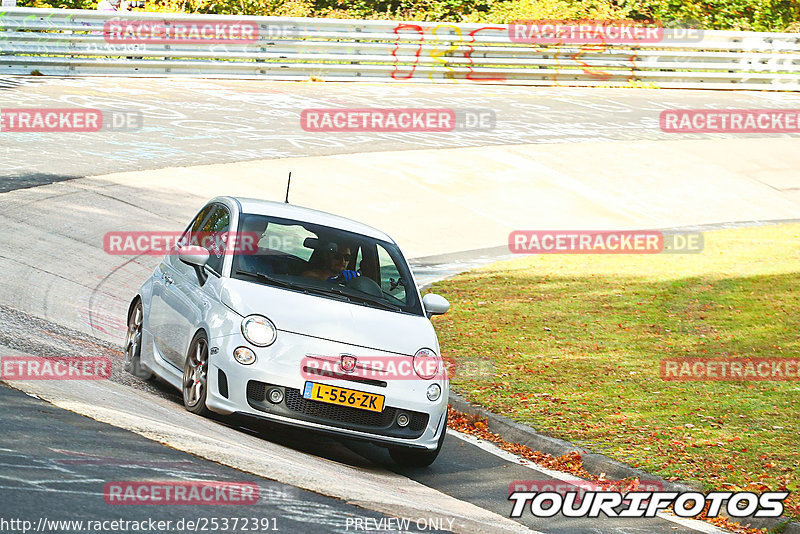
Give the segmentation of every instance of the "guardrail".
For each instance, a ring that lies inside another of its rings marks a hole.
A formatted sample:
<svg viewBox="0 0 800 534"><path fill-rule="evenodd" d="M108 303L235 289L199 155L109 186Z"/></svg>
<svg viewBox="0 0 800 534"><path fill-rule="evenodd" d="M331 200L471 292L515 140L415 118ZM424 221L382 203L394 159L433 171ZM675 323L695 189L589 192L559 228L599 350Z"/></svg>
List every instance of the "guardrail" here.
<svg viewBox="0 0 800 534"><path fill-rule="evenodd" d="M450 82L528 85L618 86L638 82L665 88L800 90L800 34L689 30L665 27L657 42L570 44L525 43L513 38L509 25L442 23L271 17L240 17L133 12L129 13L3 7L0 11L0 74L82 76L92 75L234 77L301 80L393 82ZM155 38L154 27L169 32L170 38ZM211 40L201 30L210 27ZM190 39L192 29L199 38Z"/></svg>

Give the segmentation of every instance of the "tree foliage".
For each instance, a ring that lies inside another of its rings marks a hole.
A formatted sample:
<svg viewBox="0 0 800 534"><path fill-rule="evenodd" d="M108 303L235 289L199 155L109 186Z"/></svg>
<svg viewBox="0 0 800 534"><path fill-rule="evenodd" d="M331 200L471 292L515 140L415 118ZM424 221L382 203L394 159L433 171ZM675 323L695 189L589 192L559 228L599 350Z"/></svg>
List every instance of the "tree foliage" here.
<svg viewBox="0 0 800 534"><path fill-rule="evenodd" d="M597 19L602 20L626 18L684 22L691 21L706 29L769 31L800 31L800 1L796 0L150 0L147 5L147 11L184 12L209 14L344 18L505 23L525 19ZM97 0L19 0L19 6L88 9L96 8Z"/></svg>

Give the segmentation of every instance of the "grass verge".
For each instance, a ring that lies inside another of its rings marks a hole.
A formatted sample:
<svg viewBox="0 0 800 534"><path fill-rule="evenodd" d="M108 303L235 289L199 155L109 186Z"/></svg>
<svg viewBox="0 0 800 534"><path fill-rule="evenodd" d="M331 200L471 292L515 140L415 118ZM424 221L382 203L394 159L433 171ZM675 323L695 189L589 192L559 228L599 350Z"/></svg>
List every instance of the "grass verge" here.
<svg viewBox="0 0 800 534"><path fill-rule="evenodd" d="M700 482L706 489L759 491L789 489L785 515L800 519L800 446L800 381L729 381L673 382L660 379L659 362L666 357L800 357L800 224L779 225L706 232L704 252L699 254L617 255L539 255L499 263L435 284L433 290L452 301L451 312L434 320L445 357L455 360L454 388L471 401L544 432L578 444L669 479Z"/></svg>

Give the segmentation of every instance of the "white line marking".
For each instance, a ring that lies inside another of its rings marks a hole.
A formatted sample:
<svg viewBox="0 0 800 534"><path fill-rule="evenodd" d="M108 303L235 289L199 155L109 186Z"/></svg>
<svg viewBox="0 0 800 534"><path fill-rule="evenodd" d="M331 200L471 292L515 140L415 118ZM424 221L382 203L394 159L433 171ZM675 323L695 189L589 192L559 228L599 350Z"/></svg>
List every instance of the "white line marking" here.
<svg viewBox="0 0 800 534"><path fill-rule="evenodd" d="M52 488L44 488L25 486L12 486L0 485L0 489L4 489L18 491L43 492L44 493L55 493L74 494L92 496L102 496L103 493L92 492L86 491L68 490Z"/></svg>
<svg viewBox="0 0 800 534"><path fill-rule="evenodd" d="M41 480L32 480L6 475L0 475L0 479L27 484L35 485L37 486L41 484L66 484L89 483L102 483L107 481L104 479L92 479L88 478L67 480L63 479Z"/></svg>
<svg viewBox="0 0 800 534"><path fill-rule="evenodd" d="M447 429L448 434L471 444L502 459L528 468L549 477L568 483L572 483L579 477L558 471L552 470L536 464L502 449L490 442L451 429ZM661 512L656 515L661 519L672 522L690 529L709 534L727 534L729 531L721 529L703 521L698 520L681 518L664 512Z"/></svg>

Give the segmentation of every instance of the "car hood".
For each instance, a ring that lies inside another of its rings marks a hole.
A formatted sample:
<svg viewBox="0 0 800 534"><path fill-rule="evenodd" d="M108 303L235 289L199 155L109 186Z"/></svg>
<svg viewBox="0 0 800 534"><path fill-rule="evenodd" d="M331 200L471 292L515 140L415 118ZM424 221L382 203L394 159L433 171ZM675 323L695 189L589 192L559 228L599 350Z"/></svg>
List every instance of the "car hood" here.
<svg viewBox="0 0 800 534"><path fill-rule="evenodd" d="M299 292L226 277L222 283L220 298L225 305L241 315L259 314L268 317L279 330L382 351L412 355L421 348L428 348L439 351L434 328L426 317L394 312Z"/></svg>

